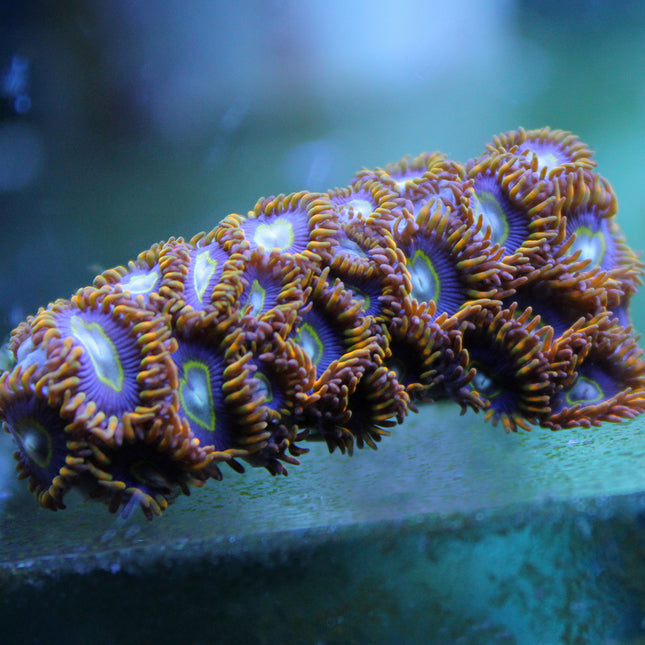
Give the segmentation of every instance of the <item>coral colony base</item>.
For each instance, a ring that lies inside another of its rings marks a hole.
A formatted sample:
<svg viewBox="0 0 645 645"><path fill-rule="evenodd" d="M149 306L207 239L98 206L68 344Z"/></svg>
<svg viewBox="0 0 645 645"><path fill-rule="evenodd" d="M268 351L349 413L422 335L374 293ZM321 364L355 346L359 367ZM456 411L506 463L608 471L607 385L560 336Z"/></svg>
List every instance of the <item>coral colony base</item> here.
<svg viewBox="0 0 645 645"><path fill-rule="evenodd" d="M321 194L305 192L261 199L246 216L231 214L210 232L156 244L128 264L104 272L68 300L56 300L13 330L9 346L14 365L0 377L0 416L17 446L17 469L44 508L61 509L66 492L75 486L116 510L138 504L148 518L161 513L178 493L220 477L222 463L242 472L242 461L280 475L307 450L296 443L319 438L343 452L374 445L419 404L448 398L512 432L536 424L555 430L629 419L645 410L645 363L629 322L628 305L640 282L643 265L626 243L616 223L617 201L609 183L596 173L591 151L570 132L546 129L512 132L495 137L482 156L463 165L435 152L357 174L348 187Z"/></svg>

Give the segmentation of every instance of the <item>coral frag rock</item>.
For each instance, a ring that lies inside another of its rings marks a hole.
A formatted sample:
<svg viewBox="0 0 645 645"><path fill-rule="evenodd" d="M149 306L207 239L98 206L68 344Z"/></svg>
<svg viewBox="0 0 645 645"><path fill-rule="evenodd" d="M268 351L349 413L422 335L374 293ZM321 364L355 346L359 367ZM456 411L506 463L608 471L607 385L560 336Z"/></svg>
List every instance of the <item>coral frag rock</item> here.
<svg viewBox="0 0 645 645"><path fill-rule="evenodd" d="M536 424L555 430L631 419L645 409L645 362L629 322L629 301L641 282L643 266L625 240L616 221L617 201L609 183L597 173L590 149L571 133L546 128L496 135L481 156L462 165L435 152L358 173L348 187L319 194L304 191L261 199L246 215L230 214L210 232L157 244L129 264L106 271L68 300L57 300L15 328L9 342L13 365L0 376L0 416L16 445L17 469L44 508L63 509L65 493L76 486L114 511L139 505L148 518L161 513L177 494L221 476L222 464L243 472L243 462L281 475L307 451L303 442L318 439L343 452L376 444L419 405L442 399L484 413L484 418L512 432Z"/></svg>

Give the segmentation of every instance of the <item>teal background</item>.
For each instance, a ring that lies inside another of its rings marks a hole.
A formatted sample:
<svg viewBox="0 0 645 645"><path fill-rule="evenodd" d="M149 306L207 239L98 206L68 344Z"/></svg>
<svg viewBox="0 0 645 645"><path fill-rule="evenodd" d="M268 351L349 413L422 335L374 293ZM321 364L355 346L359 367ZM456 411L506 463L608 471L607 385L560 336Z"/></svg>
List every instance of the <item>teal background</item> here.
<svg viewBox="0 0 645 645"><path fill-rule="evenodd" d="M594 150L599 169L619 194L619 223L634 249L645 250L642 165L645 124L645 7L641 2L469 0L380 2L215 1L73 1L4 2L0 7L0 294L0 331L3 335L37 308L90 282L97 271L126 262L156 241L211 229L230 212L246 212L262 195L346 185L355 171L435 149L461 161L479 155L493 135L520 126L571 129ZM157 521L112 517L102 506L71 497L69 510L54 514L41 510L12 472L11 442L0 436L0 625L5 643L227 643L645 643L645 596L642 584L645 444L642 421L557 433L539 429L511 436L449 406L426 406L383 442L376 454L367 450L349 459L316 444L285 480L257 470L240 477L232 473L178 501ZM631 301L635 329L645 329L644 291ZM7 74L15 60L28 62L22 86Z"/></svg>
<svg viewBox="0 0 645 645"><path fill-rule="evenodd" d="M645 61L645 9L640 2L539 2L459 0L449 3L404 0L394 11L389 3L360 1L339 2L245 1L238 3L168 0L159 3L71 1L62 13L53 2L4 3L1 11L5 68L16 54L28 60L30 111L15 115L7 98L0 136L0 189L22 171L29 178L16 189L0 190L3 233L0 239L0 322L5 332L39 307L88 283L99 270L123 264L156 241L210 229L229 212L247 212L261 196L305 189L320 190L346 185L358 168L380 165L428 150L439 150L462 162L479 154L494 134L517 128L553 127L573 131L594 150L599 171L612 183L619 197L619 222L632 246L642 251L641 149L645 127L645 94L642 71ZM643 295L634 299L634 321L640 329ZM10 138L6 134L8 125L28 130Z"/></svg>

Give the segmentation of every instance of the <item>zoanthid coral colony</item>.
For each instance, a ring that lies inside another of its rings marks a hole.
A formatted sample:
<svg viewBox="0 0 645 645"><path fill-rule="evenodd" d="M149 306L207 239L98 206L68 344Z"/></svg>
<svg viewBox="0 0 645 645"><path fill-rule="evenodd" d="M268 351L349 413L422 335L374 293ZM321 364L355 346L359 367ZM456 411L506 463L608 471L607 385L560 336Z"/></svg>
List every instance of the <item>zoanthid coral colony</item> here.
<svg viewBox="0 0 645 645"><path fill-rule="evenodd" d="M64 496L73 486L108 504L111 512L133 502L149 517L161 513L178 493L220 477L222 463L242 472L242 461L280 475L306 451L299 443L318 438L343 452L374 445L419 404L445 399L483 413L486 419L511 431L537 424L555 430L629 419L645 410L645 364L629 321L629 302L641 281L643 266L626 242L616 222L617 202L610 184L597 173L590 149L569 132L545 128L497 135L481 156L462 165L436 152L358 173L347 188L262 198L247 215L231 214L209 232L156 244L128 264L104 272L70 298L50 303L13 330L9 346L14 365L0 377L0 417L17 445L17 469L44 508L64 509Z"/></svg>

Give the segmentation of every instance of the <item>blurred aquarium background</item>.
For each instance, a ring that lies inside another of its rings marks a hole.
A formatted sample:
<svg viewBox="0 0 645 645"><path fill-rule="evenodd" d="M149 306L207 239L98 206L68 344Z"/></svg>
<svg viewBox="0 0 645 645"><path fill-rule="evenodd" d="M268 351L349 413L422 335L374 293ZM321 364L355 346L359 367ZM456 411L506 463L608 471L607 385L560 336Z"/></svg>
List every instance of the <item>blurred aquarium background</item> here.
<svg viewBox="0 0 645 645"><path fill-rule="evenodd" d="M187 237L212 227L230 212L247 212L259 197L302 189L319 190L346 185L355 171L436 149L461 162L478 155L494 134L517 128L554 127L573 131L595 151L600 173L609 179L619 196L619 221L633 247L639 248L645 207L640 195L642 144L645 127L645 7L641 2L492 0L443 2L404 0L397 4L363 0L317 2L245 0L236 3L213 1L72 0L67 2L6 0L0 4L0 212L4 221L0 246L0 327L4 334L40 306L90 283L97 271L126 262L153 243L174 235ZM642 301L637 295L632 306L638 322Z"/></svg>
<svg viewBox="0 0 645 645"><path fill-rule="evenodd" d="M263 195L346 186L355 171L436 149L461 162L480 154L493 135L522 126L528 129L546 126L573 131L594 150L599 172L611 182L619 199L618 221L632 248L645 250L645 203L642 198L645 132L645 2L598 0L452 0L330 0L315 2L296 0L67 0L2 0L0 10L0 333L4 338L28 313L91 282L97 272L126 262L157 241L211 229L230 212L246 212ZM282 554L276 569L243 564L269 548L262 540L236 552L239 560L224 573L208 560L208 548L180 575L173 559L159 578L145 578L146 559L131 549L209 537L208 523L217 523L218 539L227 541L243 521L249 535L277 529L267 517L302 485L321 495L351 469L363 469L370 485L379 488L375 470L388 468L388 452L347 458L311 451L309 475L304 465L284 481L257 472L234 481L243 491L217 490L217 521L199 506L199 494L179 501L159 522L117 525L103 508L48 514L13 480L9 438L2 436L1 501L8 505L0 527L4 572L18 563L41 573L0 588L7 643L83 642L92 625L79 621L75 632L69 617L99 597L112 623L91 612L95 643L143 642L154 633L157 642L214 643L197 628L169 628L173 587L182 588L193 609L185 616L200 621L211 615L221 642L361 643L366 642L489 643L644 643L643 581L625 577L625 568L641 573L643 499L625 503L624 515L603 505L611 493L644 491L645 431L611 427L613 450L623 457L621 486L606 492L603 476L616 462L602 463L610 451L581 432L554 435L539 429L527 437L505 437L471 416L464 422L451 412L433 430L437 437L463 423L487 446L486 472L460 467L464 452L476 460L475 451L453 439L422 463L423 486L411 476L391 483L388 510L357 496L351 502L364 507L344 519L391 521L420 516L421 539L412 525L397 535L382 528L389 555L425 553L430 542L435 596L424 606L421 572L400 584L393 576L389 596L380 585L399 564L386 567L369 531L341 540L336 551L318 535L335 509L301 512L298 530L310 529L311 553ZM567 513L521 509L525 498L514 498L514 524L495 517L488 526L473 509L503 506L514 488L573 504ZM119 594L138 593L137 575L158 592L157 618L148 617L142 632ZM402 496L427 488L441 471L442 512L453 524L424 525L433 509ZM354 605L340 616L328 586L323 599L298 580L305 570L316 572L312 584L344 584ZM200 605L194 594L216 594L199 570L226 584L236 598L223 608ZM31 639L12 631L34 614L34 603L57 614ZM114 550L107 559L74 564L90 542ZM387 441L393 451L413 450L421 439L404 431ZM645 331L644 289L631 300L635 329ZM245 608L254 601L258 623L252 637L244 637ZM121 546L141 568L122 579ZM64 554L72 573L49 575ZM325 558L347 578L329 582ZM308 602L318 603L301 622L290 620ZM452 549L466 549L468 563L451 561ZM477 504L478 476L490 484ZM508 548L523 558L521 566L509 564ZM539 459L518 475L519 461ZM221 624L229 614L237 629L228 631ZM82 578L94 565L101 570L88 582ZM62 612L57 602L80 603ZM279 578L280 601L271 600ZM628 542L626 561L616 554ZM565 452L568 467L557 470ZM342 553L355 557L352 569ZM558 566L541 569L543 559ZM491 619L492 606L504 614Z"/></svg>

